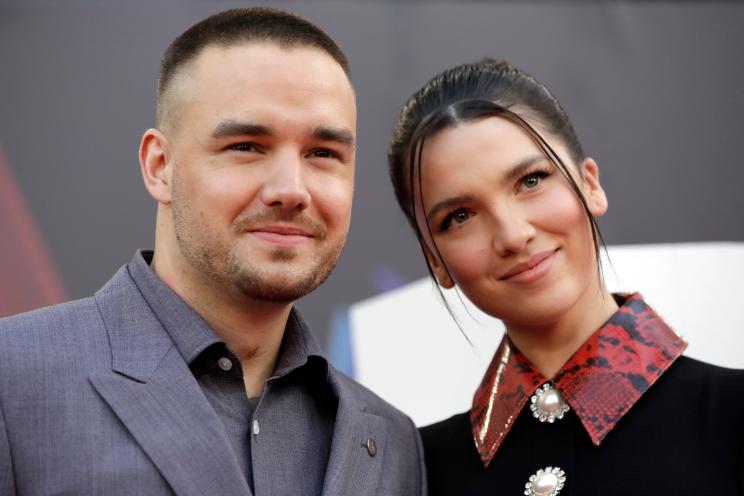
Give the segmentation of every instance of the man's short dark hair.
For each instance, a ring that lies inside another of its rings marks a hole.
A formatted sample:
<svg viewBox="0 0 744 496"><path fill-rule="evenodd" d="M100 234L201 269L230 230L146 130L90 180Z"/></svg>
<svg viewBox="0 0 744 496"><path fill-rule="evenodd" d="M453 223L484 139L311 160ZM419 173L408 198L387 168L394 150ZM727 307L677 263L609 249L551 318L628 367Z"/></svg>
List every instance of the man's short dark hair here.
<svg viewBox="0 0 744 496"><path fill-rule="evenodd" d="M283 48L312 47L323 51L329 55L339 64L346 74L351 79L350 68L346 57L340 48L332 38L314 24L299 16L283 10L274 8L257 7L232 9L211 16L193 25L173 41L167 49L161 62L157 92L157 121L160 126L164 117L164 96L179 69L196 58L206 46L215 45L227 48L238 44L254 42L272 42Z"/></svg>

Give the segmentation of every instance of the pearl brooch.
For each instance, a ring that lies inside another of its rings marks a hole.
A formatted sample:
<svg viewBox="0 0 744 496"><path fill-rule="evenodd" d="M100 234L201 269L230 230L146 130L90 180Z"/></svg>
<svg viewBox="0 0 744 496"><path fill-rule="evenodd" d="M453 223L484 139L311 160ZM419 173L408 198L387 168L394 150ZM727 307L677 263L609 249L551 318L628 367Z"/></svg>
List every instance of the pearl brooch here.
<svg viewBox="0 0 744 496"><path fill-rule="evenodd" d="M550 383L546 383L539 387L530 400L530 409L535 417L541 422L553 423L557 419L562 419L564 415L570 408L559 390Z"/></svg>
<svg viewBox="0 0 744 496"><path fill-rule="evenodd" d="M540 469L534 474L530 476L529 480L525 485L525 490L523 494L527 496L557 496L563 488L566 480L565 472L558 467L548 467Z"/></svg>

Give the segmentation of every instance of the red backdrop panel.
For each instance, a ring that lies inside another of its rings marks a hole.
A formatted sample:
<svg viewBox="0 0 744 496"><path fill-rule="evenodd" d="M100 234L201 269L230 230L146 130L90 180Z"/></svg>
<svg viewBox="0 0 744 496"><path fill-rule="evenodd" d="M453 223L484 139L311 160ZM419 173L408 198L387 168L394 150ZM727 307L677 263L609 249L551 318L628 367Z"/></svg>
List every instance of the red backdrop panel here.
<svg viewBox="0 0 744 496"><path fill-rule="evenodd" d="M5 158L4 153L0 149L0 316L5 316L43 306L67 300L67 295L32 214Z"/></svg>

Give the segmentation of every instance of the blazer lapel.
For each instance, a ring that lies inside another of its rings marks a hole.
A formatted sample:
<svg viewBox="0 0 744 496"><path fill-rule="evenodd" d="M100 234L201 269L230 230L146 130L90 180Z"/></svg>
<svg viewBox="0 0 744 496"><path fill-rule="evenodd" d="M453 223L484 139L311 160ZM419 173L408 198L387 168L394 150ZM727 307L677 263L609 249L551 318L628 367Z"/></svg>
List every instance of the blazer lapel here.
<svg viewBox="0 0 744 496"><path fill-rule="evenodd" d="M116 414L168 482L176 494L185 496L209 494L244 495L251 493L221 422L203 394L187 365L123 268L96 296L110 339L112 351L112 371L91 375L91 383Z"/></svg>
<svg viewBox="0 0 744 496"><path fill-rule="evenodd" d="M352 392L345 388L336 371L331 369L330 376L332 385L338 393L339 401L330 456L323 491L323 496L333 496L341 494L352 494L356 496L375 496L380 479L383 459L385 454L386 434L385 422L381 417L364 411Z"/></svg>

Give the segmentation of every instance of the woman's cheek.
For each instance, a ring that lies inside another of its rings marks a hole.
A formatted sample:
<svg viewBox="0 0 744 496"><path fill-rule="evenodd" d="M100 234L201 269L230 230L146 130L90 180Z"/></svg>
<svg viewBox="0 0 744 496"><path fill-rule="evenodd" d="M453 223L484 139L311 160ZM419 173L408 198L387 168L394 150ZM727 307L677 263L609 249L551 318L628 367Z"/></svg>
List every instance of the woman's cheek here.
<svg viewBox="0 0 744 496"><path fill-rule="evenodd" d="M586 222L586 215L579 200L568 184L557 187L545 192L533 205L533 217L537 222L539 219L539 225L547 231L568 234L574 229Z"/></svg>
<svg viewBox="0 0 744 496"><path fill-rule="evenodd" d="M445 246L440 246L440 252L455 283L463 289L471 281L476 278L485 276L489 269L491 254L490 245L488 241L481 236L461 236L459 239L447 242Z"/></svg>

